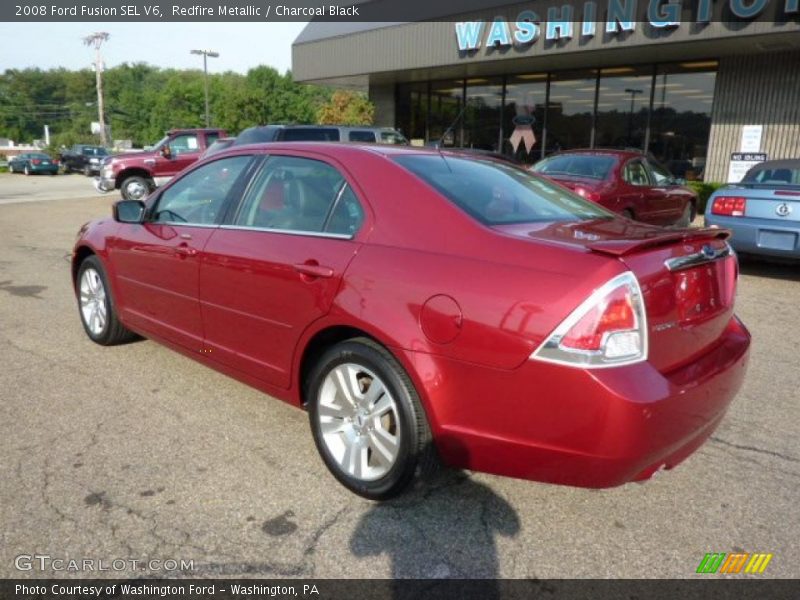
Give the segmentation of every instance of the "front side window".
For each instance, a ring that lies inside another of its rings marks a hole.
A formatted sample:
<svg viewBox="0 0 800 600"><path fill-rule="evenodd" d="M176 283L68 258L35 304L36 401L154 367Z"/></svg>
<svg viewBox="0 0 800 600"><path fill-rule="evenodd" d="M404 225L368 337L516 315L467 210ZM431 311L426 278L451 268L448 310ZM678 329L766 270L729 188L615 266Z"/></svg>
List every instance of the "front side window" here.
<svg viewBox="0 0 800 600"><path fill-rule="evenodd" d="M570 221L587 219L610 218L612 214L599 206L583 199L560 186L537 177L524 170L495 162L434 155L405 155L394 159L402 166L427 183L460 208L482 223L489 225L497 225L544 221Z"/></svg>
<svg viewBox="0 0 800 600"><path fill-rule="evenodd" d="M287 231L315 233L333 233L351 235L355 233L363 220L363 210L342 175L336 168L322 161L290 156L274 156L269 158L255 177L236 217L235 224L240 226Z"/></svg>
<svg viewBox="0 0 800 600"><path fill-rule="evenodd" d="M199 150L197 135L193 134L183 134L177 136L170 140L169 145L170 151L173 156L195 152Z"/></svg>
<svg viewBox="0 0 800 600"><path fill-rule="evenodd" d="M375 133L371 131L359 130L361 131L350 131L348 134L348 140L352 142L359 142L374 143L376 140Z"/></svg>
<svg viewBox="0 0 800 600"><path fill-rule="evenodd" d="M673 178L669 171L652 161L647 161L650 168L650 172L655 186L662 186L673 184Z"/></svg>
<svg viewBox="0 0 800 600"><path fill-rule="evenodd" d="M192 171L178 180L163 191L154 210L152 220L156 222L182 224L209 225L215 224L227 197L237 180L253 157L246 155L226 158L209 163Z"/></svg>
<svg viewBox="0 0 800 600"><path fill-rule="evenodd" d="M648 186L649 182L648 175L643 163L639 160L634 160L627 163L623 172L623 179L628 183L635 186Z"/></svg>

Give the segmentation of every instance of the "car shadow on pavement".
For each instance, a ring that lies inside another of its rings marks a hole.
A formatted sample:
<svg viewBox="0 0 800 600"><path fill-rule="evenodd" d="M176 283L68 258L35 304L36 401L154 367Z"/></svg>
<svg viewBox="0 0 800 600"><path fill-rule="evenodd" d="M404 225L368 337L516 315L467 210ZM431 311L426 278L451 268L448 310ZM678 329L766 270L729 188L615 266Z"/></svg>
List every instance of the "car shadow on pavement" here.
<svg viewBox="0 0 800 600"><path fill-rule="evenodd" d="M495 579L501 576L498 552L498 536L515 537L520 529L520 522L516 512L508 502L467 472L443 468L416 488L394 500L374 505L361 517L350 539L350 550L355 557L377 557L388 555L391 562L392 579L419 579ZM501 596L496 582L481 582L481 597L489 600ZM408 595L396 587L395 598L404 598Z"/></svg>
<svg viewBox="0 0 800 600"><path fill-rule="evenodd" d="M794 281L800 281L800 262L793 262L758 258L760 257L745 256L739 255L740 274L759 277L767 277L775 279Z"/></svg>

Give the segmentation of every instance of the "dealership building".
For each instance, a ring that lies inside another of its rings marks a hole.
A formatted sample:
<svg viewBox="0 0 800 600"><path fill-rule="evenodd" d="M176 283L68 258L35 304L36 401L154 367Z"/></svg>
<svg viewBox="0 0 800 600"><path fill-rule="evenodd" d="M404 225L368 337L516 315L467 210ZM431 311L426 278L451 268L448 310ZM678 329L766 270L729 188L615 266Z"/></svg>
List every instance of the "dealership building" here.
<svg viewBox="0 0 800 600"><path fill-rule="evenodd" d="M628 147L648 150L679 176L724 182L748 160L800 157L800 11L797 0L692 0L681 3L658 0L618 0L562 1L535 0L455 15L438 15L438 20L404 23L309 23L293 44L293 73L297 81L366 90L376 107L376 124L399 128L413 143L471 147L506 153L531 163L550 153L573 148Z"/></svg>

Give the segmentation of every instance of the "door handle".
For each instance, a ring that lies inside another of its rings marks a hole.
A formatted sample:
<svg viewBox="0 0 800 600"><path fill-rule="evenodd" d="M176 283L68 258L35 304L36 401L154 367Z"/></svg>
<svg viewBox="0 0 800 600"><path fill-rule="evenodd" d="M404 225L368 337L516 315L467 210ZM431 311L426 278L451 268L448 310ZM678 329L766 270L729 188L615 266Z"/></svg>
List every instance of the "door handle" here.
<svg viewBox="0 0 800 600"><path fill-rule="evenodd" d="M294 270L310 278L330 278L334 275L334 271L332 268L320 265L315 262L310 261L306 263L298 264L293 265Z"/></svg>
<svg viewBox="0 0 800 600"><path fill-rule="evenodd" d="M191 247L185 244L178 245L174 249L175 254L182 256L195 256L197 253L197 249Z"/></svg>

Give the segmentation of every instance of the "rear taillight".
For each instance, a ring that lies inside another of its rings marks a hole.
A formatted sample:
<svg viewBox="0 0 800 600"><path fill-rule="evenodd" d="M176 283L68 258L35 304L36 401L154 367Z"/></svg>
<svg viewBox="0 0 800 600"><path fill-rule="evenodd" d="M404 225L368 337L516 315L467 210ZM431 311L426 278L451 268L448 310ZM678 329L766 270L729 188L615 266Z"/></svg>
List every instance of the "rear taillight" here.
<svg viewBox="0 0 800 600"><path fill-rule="evenodd" d="M37 165L41 163L41 160L39 159L32 159L32 164Z"/></svg>
<svg viewBox="0 0 800 600"><path fill-rule="evenodd" d="M714 199L711 212L715 215L728 216L743 216L746 208L746 200L744 197L720 196Z"/></svg>
<svg viewBox="0 0 800 600"><path fill-rule="evenodd" d="M586 199L595 202L599 202L600 198L600 194L579 186L576 186L574 190L577 194Z"/></svg>
<svg viewBox="0 0 800 600"><path fill-rule="evenodd" d="M59 165L59 160L57 159L55 159L51 162L55 165Z"/></svg>
<svg viewBox="0 0 800 600"><path fill-rule="evenodd" d="M646 318L642 295L637 279L630 271L614 278L602 286L568 316L532 355L533 359L586 368L595 368L625 365L647 360L647 335Z"/></svg>

